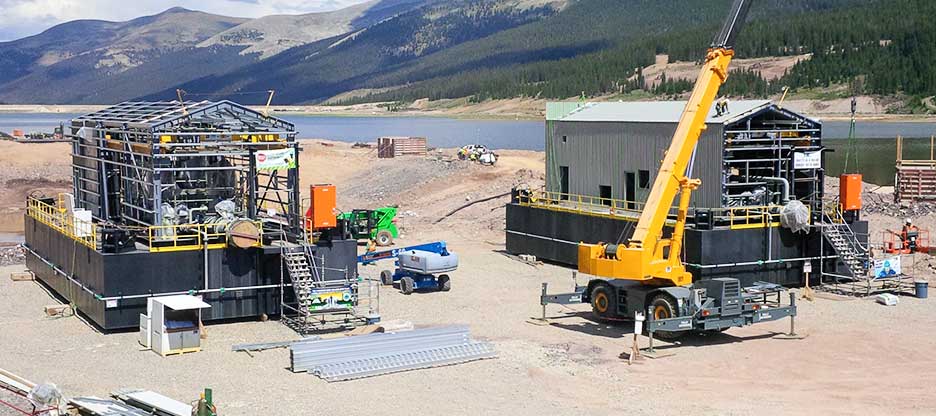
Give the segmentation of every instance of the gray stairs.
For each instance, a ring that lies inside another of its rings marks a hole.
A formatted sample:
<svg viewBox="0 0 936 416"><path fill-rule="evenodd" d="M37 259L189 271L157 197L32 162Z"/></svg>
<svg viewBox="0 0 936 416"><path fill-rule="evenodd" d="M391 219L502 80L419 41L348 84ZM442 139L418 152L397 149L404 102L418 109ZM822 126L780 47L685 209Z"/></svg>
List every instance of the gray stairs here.
<svg viewBox="0 0 936 416"><path fill-rule="evenodd" d="M309 248L303 245L301 246L284 248L282 256L285 265L291 280L296 299L300 310L307 311L311 302L310 291L321 281L315 268L314 256L310 255Z"/></svg>
<svg viewBox="0 0 936 416"><path fill-rule="evenodd" d="M863 278L867 276L868 272L868 264L870 257L869 250L858 239L856 235L841 217L834 218L824 213L822 227L824 239L832 246L842 262L848 267L851 277L858 278Z"/></svg>

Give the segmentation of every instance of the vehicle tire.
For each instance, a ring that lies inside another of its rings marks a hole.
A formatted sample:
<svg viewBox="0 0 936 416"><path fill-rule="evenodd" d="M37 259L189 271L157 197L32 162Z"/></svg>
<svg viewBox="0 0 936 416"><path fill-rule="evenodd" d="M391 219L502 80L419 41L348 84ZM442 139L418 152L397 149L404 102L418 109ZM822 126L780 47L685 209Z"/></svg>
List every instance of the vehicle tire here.
<svg viewBox="0 0 936 416"><path fill-rule="evenodd" d="M384 247L389 246L393 244L393 237L390 231L384 230L378 232L376 236L375 235L375 240L378 246Z"/></svg>
<svg viewBox="0 0 936 416"><path fill-rule="evenodd" d="M415 285L414 280L410 277L403 277L400 281L400 288L401 292L408 295L413 293Z"/></svg>
<svg viewBox="0 0 936 416"><path fill-rule="evenodd" d="M451 281L450 276L446 274L442 274L437 278L439 290L445 292L451 291Z"/></svg>
<svg viewBox="0 0 936 416"><path fill-rule="evenodd" d="M654 320L671 318L677 316L677 303L670 295L664 294L658 294L651 300L650 304ZM686 334L686 331L655 331L654 334L657 339L668 341L675 340Z"/></svg>
<svg viewBox="0 0 936 416"><path fill-rule="evenodd" d="M610 285L601 283L594 287L591 293L590 300L593 313L597 318L606 319L615 316L616 307L616 303L613 290Z"/></svg>
<svg viewBox="0 0 936 416"><path fill-rule="evenodd" d="M383 270L380 274L380 280L382 284L388 286L392 286L394 282L393 281L393 274L394 273L389 270Z"/></svg>

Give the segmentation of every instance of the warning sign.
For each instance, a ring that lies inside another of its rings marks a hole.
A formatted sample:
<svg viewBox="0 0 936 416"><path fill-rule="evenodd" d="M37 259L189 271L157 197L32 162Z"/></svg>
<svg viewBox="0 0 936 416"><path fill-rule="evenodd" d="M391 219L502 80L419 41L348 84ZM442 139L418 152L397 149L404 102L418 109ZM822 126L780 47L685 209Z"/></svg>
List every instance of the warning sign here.
<svg viewBox="0 0 936 416"><path fill-rule="evenodd" d="M821 169L822 163L821 151L815 151L811 152L794 152L794 169Z"/></svg>

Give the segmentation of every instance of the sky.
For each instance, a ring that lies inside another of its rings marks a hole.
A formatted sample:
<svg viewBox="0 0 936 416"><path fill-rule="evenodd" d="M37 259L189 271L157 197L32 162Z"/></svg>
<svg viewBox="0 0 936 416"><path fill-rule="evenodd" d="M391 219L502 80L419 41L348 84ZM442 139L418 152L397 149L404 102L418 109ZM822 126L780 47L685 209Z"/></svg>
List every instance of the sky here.
<svg viewBox="0 0 936 416"><path fill-rule="evenodd" d="M57 24L78 19L95 19L115 21L126 21L137 17L156 14L172 7L180 7L228 16L241 17L259 17L272 14L297 14L333 10L364 2L363 0L161 0L0 0L0 41L8 41L39 33Z"/></svg>

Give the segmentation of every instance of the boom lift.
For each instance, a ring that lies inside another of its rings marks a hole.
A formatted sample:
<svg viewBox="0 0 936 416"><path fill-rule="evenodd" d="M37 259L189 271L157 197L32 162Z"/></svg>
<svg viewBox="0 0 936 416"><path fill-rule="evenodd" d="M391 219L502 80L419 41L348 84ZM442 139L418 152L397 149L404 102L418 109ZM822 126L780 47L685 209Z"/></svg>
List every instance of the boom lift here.
<svg viewBox="0 0 936 416"><path fill-rule="evenodd" d="M578 249L578 272L596 277L583 287L576 285L576 292L562 295L548 295L544 292L540 304L589 302L598 317L611 319L632 318L636 312L649 313L649 331L659 330L660 338L674 338L688 330L717 330L795 315L795 305L781 307L779 297L782 287L766 283L743 289L737 279L721 278L695 282L680 258L691 192L701 185L701 181L687 176L686 171L720 87L727 80L729 63L734 55L733 44L750 8L750 0L735 0L728 18L706 55L703 66L635 229L633 236L626 244L579 244ZM676 222L670 237L664 237L664 227L677 194L679 194ZM775 301L767 302L768 295L776 295ZM769 309L769 313L760 312Z"/></svg>

